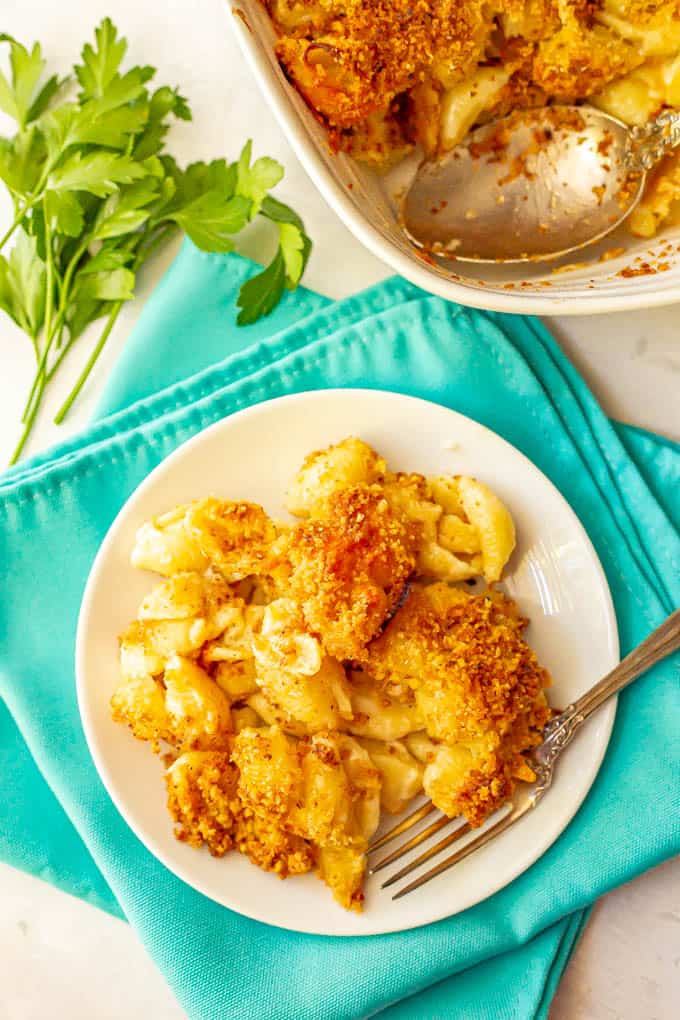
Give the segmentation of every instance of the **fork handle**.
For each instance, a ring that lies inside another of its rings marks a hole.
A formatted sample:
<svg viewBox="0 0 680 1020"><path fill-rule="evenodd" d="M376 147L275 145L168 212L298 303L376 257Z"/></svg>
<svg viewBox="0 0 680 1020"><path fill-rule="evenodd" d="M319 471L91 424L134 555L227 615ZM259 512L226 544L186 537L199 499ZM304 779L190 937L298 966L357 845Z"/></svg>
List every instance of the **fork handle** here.
<svg viewBox="0 0 680 1020"><path fill-rule="evenodd" d="M659 662L680 648L680 609L677 609L639 645L632 651L609 673L566 709L549 724L546 735L549 739L564 726L580 725L608 699L623 689Z"/></svg>
<svg viewBox="0 0 680 1020"><path fill-rule="evenodd" d="M531 764L536 773L536 780L522 800L515 799L510 810L491 826L482 830L476 837L395 894L393 899L397 899L416 889L480 849L520 819L540 801L552 783L555 762L586 719L609 698L624 688L657 663L680 648L680 608L670 616L606 676L568 707L545 728L543 743L534 749ZM443 849L454 840L449 837L436 846L429 856ZM402 869L398 877L402 877L423 860L412 863L411 868ZM464 825L453 836L466 830Z"/></svg>

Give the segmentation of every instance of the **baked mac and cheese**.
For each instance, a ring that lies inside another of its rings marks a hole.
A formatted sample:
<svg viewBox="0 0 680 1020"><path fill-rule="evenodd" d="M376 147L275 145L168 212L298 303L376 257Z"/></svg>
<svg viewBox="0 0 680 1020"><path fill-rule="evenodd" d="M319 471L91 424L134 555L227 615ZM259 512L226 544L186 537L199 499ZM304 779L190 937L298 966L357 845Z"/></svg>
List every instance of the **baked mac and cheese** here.
<svg viewBox="0 0 680 1020"><path fill-rule="evenodd" d="M264 0L278 35L276 52L283 69L318 117L328 126L331 144L377 166L389 165L419 143L430 156L455 147L473 126L523 108L587 101L631 125L642 123L666 107L680 106L680 0L497 0ZM633 233L650 237L663 223L680 220L680 153L668 158L648 184L646 206L629 222Z"/></svg>
<svg viewBox="0 0 680 1020"><path fill-rule="evenodd" d="M539 742L550 713L544 693L550 679L523 638L525 623L513 602L494 588L515 546L514 526L508 510L488 486L471 477L396 473L364 442L352 437L307 457L289 487L285 502L297 523L277 524L256 504L208 498L173 509L139 528L132 564L161 576L120 638L120 682L111 699L112 717L164 755L169 810L179 839L219 856L235 849L282 878L315 870L345 908L361 909L367 847L384 811L396 815L423 792L449 816L463 815L476 826L511 796L516 782L534 778L524 753ZM480 576L488 588L478 595L460 583Z"/></svg>

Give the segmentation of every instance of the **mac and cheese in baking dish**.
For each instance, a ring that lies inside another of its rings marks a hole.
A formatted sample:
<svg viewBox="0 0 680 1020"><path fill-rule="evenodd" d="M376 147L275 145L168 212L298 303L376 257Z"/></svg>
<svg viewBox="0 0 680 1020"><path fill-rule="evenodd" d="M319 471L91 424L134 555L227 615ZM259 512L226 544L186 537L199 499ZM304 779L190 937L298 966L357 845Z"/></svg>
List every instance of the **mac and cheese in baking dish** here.
<svg viewBox="0 0 680 1020"><path fill-rule="evenodd" d="M544 693L551 680L524 639L525 622L514 603L496 587L516 542L510 512L488 486L471 477L395 473L367 443L352 437L307 457L288 489L285 506L297 522L275 522L256 504L207 498L170 510L138 529L132 564L161 576L120 638L120 683L111 699L112 717L164 755L169 808L179 839L219 856L235 849L282 878L315 870L346 909L361 909L367 846L384 812L397 814L423 793L451 818L463 814L474 827L511 797L516 782L535 778L524 753L537 744L551 713ZM486 583L481 594L464 583L475 577Z"/></svg>
<svg viewBox="0 0 680 1020"><path fill-rule="evenodd" d="M577 103L585 100L631 125L640 124L667 107L680 107L680 0L359 0L264 0L278 35L276 54L286 74L328 129L332 146L378 166L390 165L417 143L431 156L454 148L473 126L518 109L554 104ZM680 221L680 153L667 157L649 181L645 201L628 224L635 235L651 236L665 223Z"/></svg>

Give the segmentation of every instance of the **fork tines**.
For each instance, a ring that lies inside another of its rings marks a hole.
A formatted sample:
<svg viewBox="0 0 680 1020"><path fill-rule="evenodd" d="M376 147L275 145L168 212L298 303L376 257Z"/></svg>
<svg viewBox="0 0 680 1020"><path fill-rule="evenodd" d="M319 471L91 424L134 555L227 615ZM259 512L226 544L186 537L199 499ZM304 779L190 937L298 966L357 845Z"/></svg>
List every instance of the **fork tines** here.
<svg viewBox="0 0 680 1020"><path fill-rule="evenodd" d="M458 822L458 828L422 852L382 883L381 888L387 888L405 877L470 833L471 826L460 819L452 819L438 811L438 817L432 822L375 864L369 867L369 873L374 874L396 861L449 825ZM493 824L485 828L473 839L394 894L393 899L401 898L450 868L498 835L517 820L528 808L512 806L510 810ZM427 801L372 844L369 848L369 855L411 829L433 812L437 810L431 801Z"/></svg>
<svg viewBox="0 0 680 1020"><path fill-rule="evenodd" d="M371 875L391 864L453 822L454 820L442 814L438 819L409 839L375 864L369 868ZM391 884L399 877L401 872L383 884L383 888ZM422 854L417 860L418 864L421 859L427 859ZM417 866L415 861L412 866Z"/></svg>
<svg viewBox="0 0 680 1020"><path fill-rule="evenodd" d="M428 801L413 812L386 833L371 844L367 851L371 853L385 845L423 819L430 813L436 809L432 801Z"/></svg>
<svg viewBox="0 0 680 1020"><path fill-rule="evenodd" d="M438 811L432 801L427 801L395 826L372 843L369 847L369 855L381 848L412 828L436 810L438 816L435 821L419 831L390 853L368 868L370 874L376 873L399 859L446 827L461 819L452 819ZM453 832L427 849L390 877L382 884L381 888L387 888L451 845L471 830L469 824L463 823ZM405 893L397 893L394 899Z"/></svg>

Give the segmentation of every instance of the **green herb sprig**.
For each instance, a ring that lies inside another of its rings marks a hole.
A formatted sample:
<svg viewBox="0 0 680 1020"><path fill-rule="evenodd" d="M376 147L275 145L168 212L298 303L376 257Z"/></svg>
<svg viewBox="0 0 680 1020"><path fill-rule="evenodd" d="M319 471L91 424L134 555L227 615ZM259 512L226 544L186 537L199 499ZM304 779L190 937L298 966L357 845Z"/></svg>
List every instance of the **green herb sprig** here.
<svg viewBox="0 0 680 1020"><path fill-rule="evenodd" d="M36 372L22 419L24 427L11 462L18 460L35 421L44 393L72 346L94 320L105 319L103 330L73 389L54 418L62 422L88 378L112 330L123 303L133 298L137 273L152 253L181 229L203 250L226 253L235 249L235 236L258 215L276 225L279 246L271 263L241 287L237 322L244 326L271 312L286 290L297 287L312 249L299 215L269 194L284 174L280 164L267 156L252 161L252 143L247 141L237 161L198 162L181 169L164 147L171 120L191 120L188 103L176 88L149 86L156 69L144 65L121 70L127 46L108 17L96 28L94 45L87 42L70 78L44 77L46 63L37 42L30 51L8 34L0 34L0 41L9 45L10 77L0 74L0 108L18 124L13 138L0 138L0 176L11 196L14 213L12 222L0 240L0 307L29 335L35 352ZM1 254L12 240L8 255Z"/></svg>

